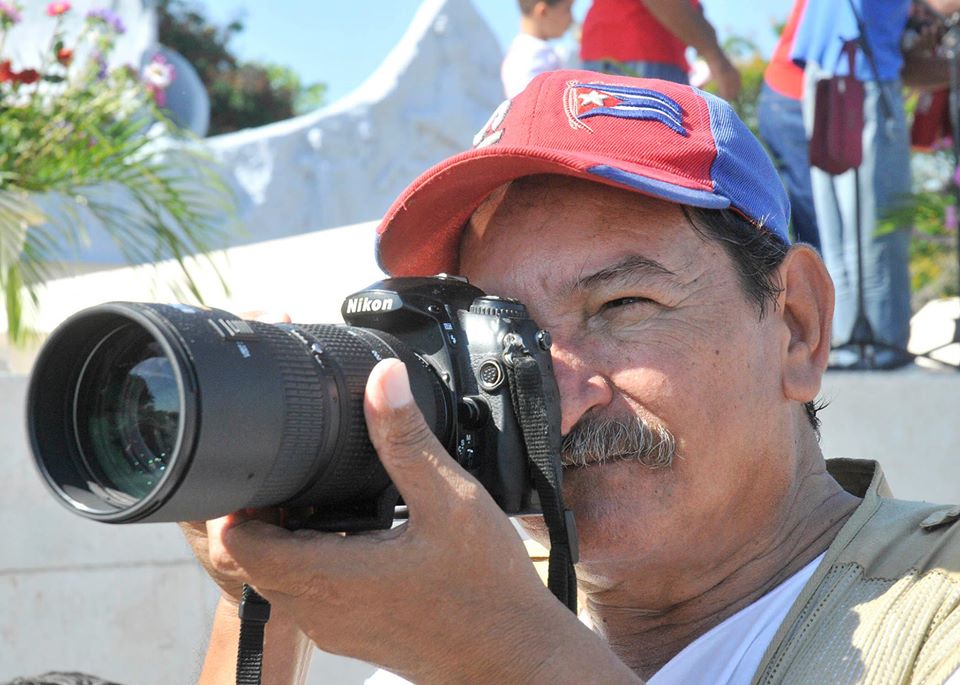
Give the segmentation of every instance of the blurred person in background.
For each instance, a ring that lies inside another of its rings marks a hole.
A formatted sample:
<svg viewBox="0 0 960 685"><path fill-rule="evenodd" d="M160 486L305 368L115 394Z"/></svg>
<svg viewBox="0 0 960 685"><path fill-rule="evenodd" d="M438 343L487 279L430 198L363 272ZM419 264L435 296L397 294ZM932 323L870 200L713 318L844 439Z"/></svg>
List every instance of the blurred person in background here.
<svg viewBox="0 0 960 685"><path fill-rule="evenodd" d="M740 74L719 45L716 32L703 13L698 0L594 0L582 24L581 57L584 69L609 73L660 79L687 84L689 68L685 54L688 46L693 47L707 64L720 96L730 101L737 97L741 86Z"/></svg>
<svg viewBox="0 0 960 685"><path fill-rule="evenodd" d="M794 36L807 0L796 0L764 75L764 80L758 102L759 134L771 155L789 195L791 206L791 226L795 240L811 245L820 252L820 241L812 192L808 143L802 116L803 71L790 57Z"/></svg>
<svg viewBox="0 0 960 685"><path fill-rule="evenodd" d="M557 69L562 66L562 60L548 41L562 37L572 23L572 8L573 0L518 0L521 13L520 30L509 46L501 66L501 79L506 97L511 98L518 94L535 76L543 72Z"/></svg>
<svg viewBox="0 0 960 685"><path fill-rule="evenodd" d="M903 84L932 88L949 82L948 62L927 50L902 52L901 42L911 9L911 0L843 0L807 0L794 37L790 56L804 70L803 112L808 135L812 128L817 81L849 72L848 61L842 54L844 42L862 35L857 16L861 17L870 55L858 46L855 62L856 78L865 83L864 124L862 135L863 159L856 184L854 170L834 176L818 168L810 169L814 203L824 260L837 289L833 332L835 349L830 361L832 368L852 368L860 366L859 353L850 342L858 312L858 282L857 229L862 243L864 310L878 343L872 368L897 369L913 360L906 351L911 315L909 262L910 224L885 221L911 194L910 144L902 91ZM957 0L938 0L933 9L950 12Z"/></svg>

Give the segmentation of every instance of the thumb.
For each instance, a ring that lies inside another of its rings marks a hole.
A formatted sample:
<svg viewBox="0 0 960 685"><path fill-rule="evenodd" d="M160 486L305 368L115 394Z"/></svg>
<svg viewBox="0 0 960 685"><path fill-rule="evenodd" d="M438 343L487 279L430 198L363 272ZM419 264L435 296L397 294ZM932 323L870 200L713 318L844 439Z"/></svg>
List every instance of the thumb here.
<svg viewBox="0 0 960 685"><path fill-rule="evenodd" d="M386 470L410 509L411 520L436 515L444 515L457 494L475 493L476 489L482 490L482 486L449 455L428 427L412 395L406 366L399 359L386 359L376 365L370 375L366 386L365 413L370 438Z"/></svg>

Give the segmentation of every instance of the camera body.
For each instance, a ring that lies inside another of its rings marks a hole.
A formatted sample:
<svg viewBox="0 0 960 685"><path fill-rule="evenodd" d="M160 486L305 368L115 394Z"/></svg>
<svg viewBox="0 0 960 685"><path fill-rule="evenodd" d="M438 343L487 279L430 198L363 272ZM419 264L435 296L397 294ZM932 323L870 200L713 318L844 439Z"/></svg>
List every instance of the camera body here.
<svg viewBox="0 0 960 685"><path fill-rule="evenodd" d="M520 302L487 295L458 276L385 279L346 298L341 309L346 324L271 324L244 320L226 311L186 305L118 302L100 305L75 314L52 333L36 361L27 397L28 434L39 473L54 495L74 513L108 523L203 520L246 508L283 507L289 511L288 526L347 531L389 527L403 504L369 441L363 410L364 387L371 368L382 359L395 356L406 364L413 394L431 430L450 454L486 488L506 514L516 515L541 513L514 386L514 365L522 358L527 398L533 394L540 411L534 427L538 442L559 462L559 397L552 369L549 334L537 326Z"/></svg>
<svg viewBox="0 0 960 685"><path fill-rule="evenodd" d="M550 429L555 432L555 446L559 448L560 403L550 355L551 336L531 319L524 305L515 300L488 295L459 277L442 275L429 278L401 278L384 280L346 298L340 312L348 325L387 332L412 350L436 372L451 400L450 433L437 435L453 457L483 485L507 514L540 513L537 491L533 488L523 437L509 379L514 356L519 348L536 359L540 370L543 401L548 410Z"/></svg>

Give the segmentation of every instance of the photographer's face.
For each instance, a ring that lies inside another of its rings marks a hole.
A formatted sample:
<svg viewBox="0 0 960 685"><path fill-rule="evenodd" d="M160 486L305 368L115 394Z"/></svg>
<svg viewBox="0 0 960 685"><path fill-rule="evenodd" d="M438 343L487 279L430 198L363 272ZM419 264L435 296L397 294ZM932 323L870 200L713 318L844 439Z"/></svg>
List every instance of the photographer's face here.
<svg viewBox="0 0 960 685"><path fill-rule="evenodd" d="M598 583L609 582L621 572L645 572L662 585L663 602L671 601L672 586L736 564L774 532L791 483L790 405L781 388L781 357L787 337L780 317L770 313L761 320L755 304L746 299L730 260L721 246L695 233L677 206L606 186L559 177L527 178L498 191L473 217L461 243L461 272L486 292L521 299L541 326L551 330L555 371L562 398L562 433L573 436L583 424L612 419L627 423L638 416L656 435L668 431L677 442L672 463L623 455L600 463L588 448L579 458L587 464L564 469L564 495L574 511L581 539L581 576Z"/></svg>

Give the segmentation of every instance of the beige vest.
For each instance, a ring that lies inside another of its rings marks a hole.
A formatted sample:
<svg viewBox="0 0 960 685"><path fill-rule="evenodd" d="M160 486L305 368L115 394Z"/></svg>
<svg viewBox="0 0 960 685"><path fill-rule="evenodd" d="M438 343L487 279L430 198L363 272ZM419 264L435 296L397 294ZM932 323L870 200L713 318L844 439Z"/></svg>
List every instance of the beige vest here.
<svg viewBox="0 0 960 685"><path fill-rule="evenodd" d="M847 491L864 499L828 549L821 564L801 592L767 650L752 683L756 685L849 685L941 685L960 665L960 507L891 500L891 493L877 462L834 458L826 463L830 472ZM526 540L528 553L546 583L548 551L533 541Z"/></svg>
<svg viewBox="0 0 960 685"><path fill-rule="evenodd" d="M960 665L960 522L960 508L894 500L876 462L840 459L827 461L830 472L846 490L864 499L827 551L824 559L794 604L767 651L753 680L754 685L896 684L941 685Z"/></svg>

